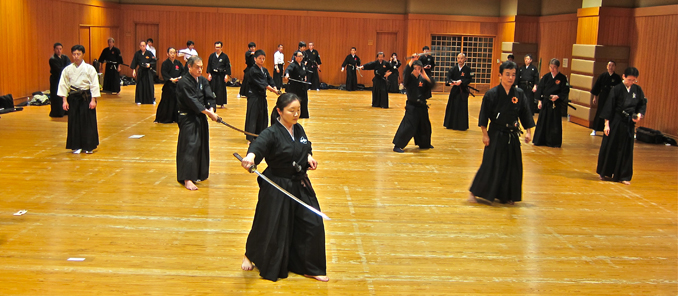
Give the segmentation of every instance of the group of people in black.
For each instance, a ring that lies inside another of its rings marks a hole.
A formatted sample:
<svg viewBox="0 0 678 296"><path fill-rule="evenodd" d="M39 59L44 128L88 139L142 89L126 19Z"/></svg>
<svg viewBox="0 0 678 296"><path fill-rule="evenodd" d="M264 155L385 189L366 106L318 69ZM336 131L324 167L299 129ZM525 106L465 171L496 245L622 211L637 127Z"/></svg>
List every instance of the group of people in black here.
<svg viewBox="0 0 678 296"><path fill-rule="evenodd" d="M540 110L534 138L535 145L560 146L562 142L561 108L566 108L569 87L565 76L558 71L560 64L556 58L549 62L550 72L539 79L537 69L531 65L532 57L528 54L522 67L508 60L499 67L500 84L486 92L483 98L478 121L485 147L482 163L470 188L469 202L499 202L512 204L521 200L523 175L520 136L525 128L525 143L532 141L533 112ZM263 174L310 206L320 211L319 203L306 172L318 168L318 162L313 158L311 142L297 119L308 118L308 84L312 88L321 64L319 56L312 46L307 51L305 42L301 42L283 76L288 79L287 93L281 95L279 83L264 66L266 54L250 42L246 56L247 67L240 94L248 99L245 126L250 148L240 164L248 170L265 159L268 165ZM177 122L179 127L176 158L178 182L190 190L198 190L196 183L209 177L209 130L207 120L220 121L214 109L227 103L226 86L231 74L230 60L222 50L223 43L218 41L207 63L207 77L203 77L203 61L188 41L188 48L180 51L170 47L160 69L165 85L155 122ZM285 196L272 185L260 180L258 201L241 268L250 271L256 266L262 277L273 281L287 277L289 271L327 282L323 222L321 218ZM633 142L634 126L644 117L646 101L642 89L634 83L640 73L630 66L621 77L614 73L615 62L609 61L608 72L600 76L592 92L599 107L593 133L602 125L604 136L599 155L597 172L600 177L629 184L632 174ZM51 109L50 116L70 111L67 147L77 153L84 149L89 153L99 144L96 126L96 98L100 96L95 69L81 60L86 49L78 44L71 49L75 64L62 54L62 45L57 43L50 64L52 73L50 87L61 99L61 110ZM404 116L393 139L394 151L400 153L413 137L420 149L431 149L431 129L427 101L436 82L431 74L436 64L427 46L422 54L413 54L405 65L402 77L407 98ZM355 86L355 70L374 70L373 107L388 108L388 93L398 81L400 62L394 53L388 62L381 51L375 61L362 65L353 47L342 65L342 71L347 70L347 88ZM457 65L448 71L445 83L451 87L444 124L447 129L468 130L468 95L474 72L466 65L465 53L457 55ZM156 59L142 40L131 64L136 78L151 84L149 97L147 85L137 85L137 103L152 103L152 78L150 71ZM114 80L123 61L113 39L109 39L109 46L99 59L106 62L105 90L119 93L119 85ZM266 91L280 95L269 118ZM275 73L280 75L285 64L276 57ZM185 67L176 58L181 56L186 59ZM282 44L276 54L282 54Z"/></svg>

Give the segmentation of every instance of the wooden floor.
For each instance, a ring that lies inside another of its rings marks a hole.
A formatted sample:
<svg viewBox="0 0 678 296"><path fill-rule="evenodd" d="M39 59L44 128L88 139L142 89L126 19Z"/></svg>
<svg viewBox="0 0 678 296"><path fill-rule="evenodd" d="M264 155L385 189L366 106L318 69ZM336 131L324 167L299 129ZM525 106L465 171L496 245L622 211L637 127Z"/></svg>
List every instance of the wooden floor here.
<svg viewBox="0 0 678 296"><path fill-rule="evenodd" d="M198 192L189 192L176 182L175 157L178 129L175 124L154 124L155 105L134 105L134 86L125 86L119 96L104 95L97 108L101 144L93 155L74 155L65 149L66 119L49 119L49 106L27 107L24 111L0 115L0 295L270 295L275 294L324 295L678 295L678 148L636 143L633 185L599 181L594 173L601 136L592 137L586 128L564 121L562 150L522 144L524 168L523 201L514 206L466 204L468 189L480 163L483 149L480 129L475 127L481 98L470 98L471 130L464 132L445 130L442 126L447 94L436 94L430 102L434 149L421 151L410 144L403 155L392 152L392 138L404 113L404 95L391 95L391 109L370 108L371 92L309 91L311 119L300 120L312 142L319 169L310 173L323 211L334 219L325 223L329 283L322 283L293 274L277 283L260 279L257 272L244 272L239 268L258 193L255 176L242 169L231 153L245 153L247 146L244 136L222 125L210 123L211 178L198 184ZM230 88L228 108L217 111L228 123L243 127L247 100L236 98L237 88ZM23 208L28 212L22 216L12 215ZM70 258L86 258L81 262L66 261ZM160 85L156 85L156 98L160 98ZM146 135L140 139L128 139L132 135Z"/></svg>

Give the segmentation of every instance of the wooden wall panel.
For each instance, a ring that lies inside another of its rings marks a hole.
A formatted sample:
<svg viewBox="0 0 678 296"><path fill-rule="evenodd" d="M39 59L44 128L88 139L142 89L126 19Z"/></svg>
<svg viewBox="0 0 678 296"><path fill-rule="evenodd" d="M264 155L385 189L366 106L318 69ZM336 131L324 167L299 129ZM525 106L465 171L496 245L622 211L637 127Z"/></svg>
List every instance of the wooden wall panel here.
<svg viewBox="0 0 678 296"><path fill-rule="evenodd" d="M598 44L599 17L597 16L578 17L577 35L576 40L576 44L589 44L593 45Z"/></svg>
<svg viewBox="0 0 678 296"><path fill-rule="evenodd" d="M39 0L15 0L11 1L0 1L0 10L2 14L0 18L0 54L11 59L4 59L0 63L0 92L4 94L11 93L16 98L27 96L36 91L49 90L49 70L48 61L53 52L53 44L58 41L64 45L64 53L70 56L70 47L79 42L79 29L81 24L97 26L112 26L119 23L119 16L118 4L95 1ZM91 48L86 48L86 52L90 52ZM92 52L93 56L99 53Z"/></svg>
<svg viewBox="0 0 678 296"><path fill-rule="evenodd" d="M678 59L677 55L678 49L678 13L667 15L661 15L636 17L630 30L631 46L631 53L629 65L638 68L640 73L637 84L642 87L649 102L645 119L641 121L641 126L657 129L674 136L678 136L678 98L676 94L678 90L675 81L675 71L678 67ZM673 11L678 12L678 5L673 5ZM619 68L620 73L624 70Z"/></svg>
<svg viewBox="0 0 678 296"><path fill-rule="evenodd" d="M308 12L291 11L285 12L264 10L191 8L166 6L162 7L133 5L122 5L122 33L125 44L121 49L125 60L130 62L135 49L131 44L135 23L157 23L159 27L159 38L155 40L161 61L166 59L166 47L171 46L184 49L187 40L194 41L199 55L206 59L214 50L213 43L221 40L224 44L224 51L231 59L233 76L242 79L245 62L244 54L249 42L255 42L258 49L263 49L267 54L266 66L270 71L273 67L273 56L278 44L283 44L286 60L291 60L291 55L297 48L298 41L314 42L323 62L321 68L320 81L336 85L345 83L345 74L340 72L341 64L353 45L364 63L375 59L377 32L397 32L397 51L401 57L405 55L404 48L405 40L404 19L403 15L394 15ZM358 83L371 85L372 74L365 71L362 77L358 77ZM128 75L132 72L125 69L123 73Z"/></svg>
<svg viewBox="0 0 678 296"><path fill-rule="evenodd" d="M538 45L539 49L539 58L543 60L540 70L541 76L549 72L549 68L548 63L551 58L558 58L561 62L560 72L567 76L569 80L570 69L562 66L563 58L569 59L571 65L572 55L572 45L576 43L577 29L578 24L576 14L563 15L541 17L539 27L539 41ZM538 60L534 63L539 64Z"/></svg>
<svg viewBox="0 0 678 296"><path fill-rule="evenodd" d="M516 16L515 32L514 37L514 42L525 43L538 43L539 29L539 17Z"/></svg>

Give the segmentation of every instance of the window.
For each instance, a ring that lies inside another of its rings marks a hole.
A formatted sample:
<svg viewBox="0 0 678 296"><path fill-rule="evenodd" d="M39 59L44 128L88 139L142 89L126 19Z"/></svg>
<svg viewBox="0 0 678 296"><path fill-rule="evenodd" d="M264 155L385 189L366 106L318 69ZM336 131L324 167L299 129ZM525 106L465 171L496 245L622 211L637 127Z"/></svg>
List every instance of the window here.
<svg viewBox="0 0 678 296"><path fill-rule="evenodd" d="M457 63L456 58L460 52L465 52L467 59L466 63L475 73L473 83L482 84L491 84L492 53L494 37L466 36L432 35L431 46L431 50L435 52L434 55L436 66L432 74L435 79L440 82L445 82L447 71Z"/></svg>

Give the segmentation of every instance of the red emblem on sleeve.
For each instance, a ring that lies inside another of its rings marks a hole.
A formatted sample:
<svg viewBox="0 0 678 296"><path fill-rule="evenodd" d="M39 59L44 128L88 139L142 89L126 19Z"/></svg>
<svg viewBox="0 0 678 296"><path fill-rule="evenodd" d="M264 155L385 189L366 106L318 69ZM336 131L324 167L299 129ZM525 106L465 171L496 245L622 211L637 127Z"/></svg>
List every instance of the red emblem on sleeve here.
<svg viewBox="0 0 678 296"><path fill-rule="evenodd" d="M555 82L558 86L560 84L560 80L555 80Z"/></svg>
<svg viewBox="0 0 678 296"><path fill-rule="evenodd" d="M512 99L512 103L515 104L519 103L518 102L518 98L517 97L513 97Z"/></svg>

